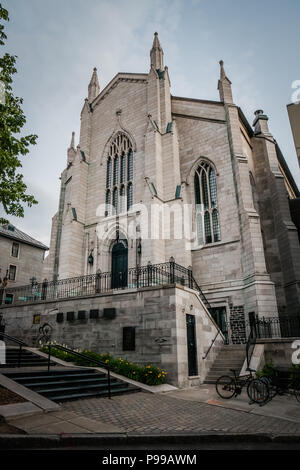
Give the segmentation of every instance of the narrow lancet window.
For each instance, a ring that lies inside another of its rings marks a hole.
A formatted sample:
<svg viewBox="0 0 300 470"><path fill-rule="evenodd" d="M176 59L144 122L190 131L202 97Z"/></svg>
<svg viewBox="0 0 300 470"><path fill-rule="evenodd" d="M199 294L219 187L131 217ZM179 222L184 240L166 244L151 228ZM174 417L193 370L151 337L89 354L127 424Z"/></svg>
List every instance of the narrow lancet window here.
<svg viewBox="0 0 300 470"><path fill-rule="evenodd" d="M194 186L196 213L195 217L197 234L197 239L198 245L207 244L220 241L221 237L219 219L216 181L214 168L207 162L201 161L194 175Z"/></svg>
<svg viewBox="0 0 300 470"><path fill-rule="evenodd" d="M110 145L108 152L106 175L106 216L124 212L132 207L133 203L133 152L132 145L128 137L124 133L119 133ZM109 208L111 203L113 209Z"/></svg>

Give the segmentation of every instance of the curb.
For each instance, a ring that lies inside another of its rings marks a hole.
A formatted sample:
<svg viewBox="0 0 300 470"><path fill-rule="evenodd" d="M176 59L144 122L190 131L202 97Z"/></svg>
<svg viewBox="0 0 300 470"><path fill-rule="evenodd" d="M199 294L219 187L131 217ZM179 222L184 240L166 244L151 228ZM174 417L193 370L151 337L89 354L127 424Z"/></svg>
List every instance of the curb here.
<svg viewBox="0 0 300 470"><path fill-rule="evenodd" d="M300 434L294 435L285 434L281 435L276 435L267 433L263 434L216 433L199 432L193 433L145 434L124 433L100 434L71 434L49 435L0 435L0 450L35 449L65 449L70 447L74 449L82 447L86 448L93 447L93 448L105 446L130 446L134 445L138 446L150 444L160 447L161 445L172 444L184 445L189 444L239 444L300 444Z"/></svg>

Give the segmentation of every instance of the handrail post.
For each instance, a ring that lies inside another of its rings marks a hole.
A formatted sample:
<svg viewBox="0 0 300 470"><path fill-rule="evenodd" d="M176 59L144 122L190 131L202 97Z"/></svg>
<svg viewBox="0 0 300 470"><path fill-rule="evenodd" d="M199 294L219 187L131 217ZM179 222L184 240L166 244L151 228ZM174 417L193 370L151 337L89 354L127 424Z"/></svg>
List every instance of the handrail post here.
<svg viewBox="0 0 300 470"><path fill-rule="evenodd" d="M20 367L21 363L22 348L22 344L21 343L19 347L18 362L18 367Z"/></svg>
<svg viewBox="0 0 300 470"><path fill-rule="evenodd" d="M50 371L50 364L51 348L51 344L48 344L48 374Z"/></svg>
<svg viewBox="0 0 300 470"><path fill-rule="evenodd" d="M174 284L175 282L175 260L173 256L171 256L169 260L170 268L170 284Z"/></svg>
<svg viewBox="0 0 300 470"><path fill-rule="evenodd" d="M188 269L188 285L190 289L193 289L193 279L192 270L192 266L189 266Z"/></svg>
<svg viewBox="0 0 300 470"><path fill-rule="evenodd" d="M110 366L108 366L108 396L110 400L111 398L111 381L110 370Z"/></svg>

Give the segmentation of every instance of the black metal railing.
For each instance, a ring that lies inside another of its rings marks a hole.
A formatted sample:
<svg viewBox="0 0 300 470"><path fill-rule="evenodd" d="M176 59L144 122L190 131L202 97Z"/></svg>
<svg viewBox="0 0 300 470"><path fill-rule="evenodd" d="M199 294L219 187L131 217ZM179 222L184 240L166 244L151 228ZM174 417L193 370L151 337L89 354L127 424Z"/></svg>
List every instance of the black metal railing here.
<svg viewBox="0 0 300 470"><path fill-rule="evenodd" d="M254 325L251 321L250 328L250 333L249 333L246 345L246 353L247 365L247 369L249 369L252 356L255 347L257 335L256 334L256 330Z"/></svg>
<svg viewBox="0 0 300 470"><path fill-rule="evenodd" d="M52 349L57 349L61 351L65 352L79 358L85 362L91 364L91 363L97 365L102 368L104 368L107 372L108 393L108 397L111 398L111 366L106 363L96 359L88 356L81 353L55 343L54 344L50 343L46 345L48 349L48 373L50 372L51 360L51 353Z"/></svg>
<svg viewBox="0 0 300 470"><path fill-rule="evenodd" d="M257 339L274 339L279 338L300 337L300 315L292 315L294 316L262 317L256 317L248 324L252 328L255 335Z"/></svg>
<svg viewBox="0 0 300 470"><path fill-rule="evenodd" d="M221 334L221 336L223 340L224 344L225 342L225 338L224 338L220 329L218 329L218 330L208 349L204 355L202 357L203 360L206 359L214 344L218 336Z"/></svg>
<svg viewBox="0 0 300 470"><path fill-rule="evenodd" d="M29 285L6 288L3 298L5 304L17 305L27 303L55 300L100 294L117 290L124 289L151 287L167 285L177 283L188 287L197 291L205 306L209 309L210 305L194 277L191 269L178 265L172 257L169 262L157 264L147 263L149 265L130 268L125 272L120 272L118 277L115 273L107 272L52 281L45 280L41 283L35 282Z"/></svg>
<svg viewBox="0 0 300 470"><path fill-rule="evenodd" d="M3 341L5 342L3 343L10 342L11 342L18 345L19 347L18 359L17 366L20 367L21 365L22 359L22 355L23 347L27 347L28 345L23 341L19 339L12 336L8 335L3 332L1 332L0 335L0 340Z"/></svg>

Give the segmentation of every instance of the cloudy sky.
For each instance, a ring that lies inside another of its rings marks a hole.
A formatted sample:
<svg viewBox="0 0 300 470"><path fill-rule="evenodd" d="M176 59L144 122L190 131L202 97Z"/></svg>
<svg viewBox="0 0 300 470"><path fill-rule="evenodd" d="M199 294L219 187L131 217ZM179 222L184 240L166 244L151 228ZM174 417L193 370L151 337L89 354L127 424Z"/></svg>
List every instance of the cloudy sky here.
<svg viewBox="0 0 300 470"><path fill-rule="evenodd" d="M300 80L299 33L300 0L292 0L211 0L2 0L2 5L9 10L10 20L6 26L7 42L0 54L5 50L18 56L13 92L24 99L23 108L28 121L24 132L39 134L38 143L23 160L23 173L30 192L39 200L38 206L25 210L25 219L9 218L17 227L43 242L49 244L52 217L57 210L59 191L59 177L66 164L66 152L73 129L79 135L80 113L94 65L98 68L101 89L119 72L149 72L149 53L153 39L153 33L157 30L164 50L165 63L169 68L173 95L203 99L218 100L217 82L219 74L218 60L224 59L226 72L233 84L234 101L241 107L252 124L255 109L262 108L269 117L269 125L299 185L300 175L287 114L286 105L291 102L293 80Z"/></svg>

